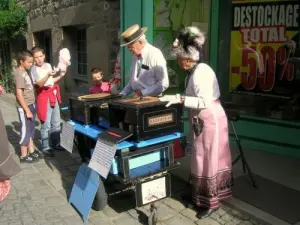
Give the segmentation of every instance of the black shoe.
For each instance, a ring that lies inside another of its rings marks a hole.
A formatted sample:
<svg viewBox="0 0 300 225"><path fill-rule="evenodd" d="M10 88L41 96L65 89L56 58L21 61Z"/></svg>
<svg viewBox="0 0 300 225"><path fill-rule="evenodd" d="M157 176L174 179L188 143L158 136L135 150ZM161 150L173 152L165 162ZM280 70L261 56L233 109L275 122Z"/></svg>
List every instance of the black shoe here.
<svg viewBox="0 0 300 225"><path fill-rule="evenodd" d="M218 210L216 209L200 209L197 214L196 217L199 219L203 219L210 216L212 214L216 211Z"/></svg>
<svg viewBox="0 0 300 225"><path fill-rule="evenodd" d="M51 149L47 149L49 150L43 150L42 152L44 156L53 157L55 156L53 150Z"/></svg>
<svg viewBox="0 0 300 225"><path fill-rule="evenodd" d="M34 158L28 155L23 157L21 155L20 159L20 163L34 163L39 161L39 159L38 158Z"/></svg>
<svg viewBox="0 0 300 225"><path fill-rule="evenodd" d="M55 145L52 149L56 151L65 151L65 149L59 145L56 146Z"/></svg>
<svg viewBox="0 0 300 225"><path fill-rule="evenodd" d="M43 157L41 153L39 151L35 150L34 152L28 154L29 156L33 158L42 159Z"/></svg>

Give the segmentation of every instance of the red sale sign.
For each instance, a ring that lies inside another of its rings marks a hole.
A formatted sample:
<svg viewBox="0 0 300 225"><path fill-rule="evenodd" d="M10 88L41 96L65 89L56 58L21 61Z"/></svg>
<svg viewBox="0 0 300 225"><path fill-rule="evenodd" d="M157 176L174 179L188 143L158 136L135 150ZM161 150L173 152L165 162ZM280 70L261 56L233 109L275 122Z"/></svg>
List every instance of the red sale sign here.
<svg viewBox="0 0 300 225"><path fill-rule="evenodd" d="M255 1L233 1L232 8L232 12L233 16L232 21L231 42L230 63L230 91L235 90L235 91L248 92L265 95L282 95L282 88L291 84L295 77L295 67L290 60L294 55L299 36L297 32L299 29L299 1Z"/></svg>

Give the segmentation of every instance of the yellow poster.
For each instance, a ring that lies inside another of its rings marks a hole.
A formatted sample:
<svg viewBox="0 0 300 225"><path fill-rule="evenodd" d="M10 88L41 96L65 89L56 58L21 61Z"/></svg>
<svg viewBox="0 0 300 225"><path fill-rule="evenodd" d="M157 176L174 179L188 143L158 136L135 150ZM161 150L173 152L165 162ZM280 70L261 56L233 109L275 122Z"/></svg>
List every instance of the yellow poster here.
<svg viewBox="0 0 300 225"><path fill-rule="evenodd" d="M230 81L229 86L230 91L264 95L272 95L279 96L287 94L284 89L288 89L293 86L293 82L296 78L296 69L292 59L296 56L299 40L299 1L295 0L284 1L268 0L232 0L231 46L230 53Z"/></svg>

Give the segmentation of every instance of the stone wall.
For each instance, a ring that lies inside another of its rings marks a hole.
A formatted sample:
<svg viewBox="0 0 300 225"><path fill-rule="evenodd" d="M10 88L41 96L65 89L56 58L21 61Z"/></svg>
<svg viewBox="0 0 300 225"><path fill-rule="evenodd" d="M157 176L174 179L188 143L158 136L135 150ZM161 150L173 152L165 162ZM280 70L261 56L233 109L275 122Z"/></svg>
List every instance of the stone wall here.
<svg viewBox="0 0 300 225"><path fill-rule="evenodd" d="M116 58L119 47L118 33L120 28L120 0L19 0L18 2L24 5L28 10L28 22L27 45L28 49L39 43L36 33L47 30L51 37L51 46L52 64L56 65L58 58L58 53L61 48L66 47L70 48L72 59L72 63L70 68L62 85L67 93L75 91L87 91L90 81L90 76L85 77L81 77L77 75L76 49L74 33L78 27L82 27L86 29L87 39L87 54L88 73L92 67L98 67L102 68L106 79L110 77L112 73L113 62Z"/></svg>

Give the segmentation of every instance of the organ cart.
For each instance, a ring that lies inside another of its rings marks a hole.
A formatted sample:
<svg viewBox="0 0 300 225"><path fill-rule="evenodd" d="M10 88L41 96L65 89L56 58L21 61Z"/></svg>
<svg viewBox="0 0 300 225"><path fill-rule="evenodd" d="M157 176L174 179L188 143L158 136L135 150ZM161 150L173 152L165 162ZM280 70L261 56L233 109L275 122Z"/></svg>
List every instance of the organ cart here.
<svg viewBox="0 0 300 225"><path fill-rule="evenodd" d="M70 196L69 202L74 205L82 215L85 223L88 217L90 208L99 211L104 209L107 203L108 196L121 192L109 193L108 188L109 180L113 179L127 187L135 190L136 206L140 207L149 204L151 209L151 214L149 218L149 224L156 224L156 208L154 202L171 196L171 178L168 171L178 168L180 164L174 160L174 141L184 138L183 131L183 108L179 103L166 107L166 102L160 102L158 98L154 97L130 98L128 99L109 94L97 94L85 96L70 96L70 119L65 125L71 126L75 134L76 146L80 154L83 163L78 172Z"/></svg>

